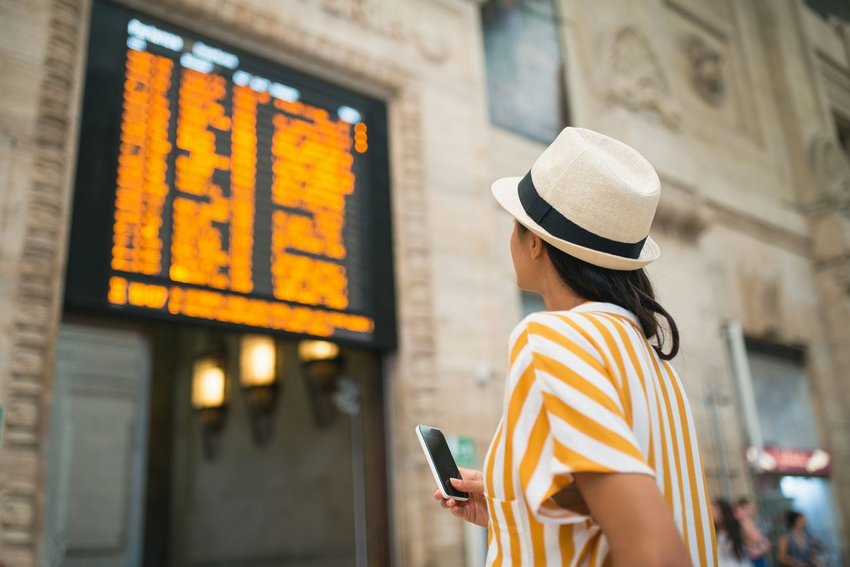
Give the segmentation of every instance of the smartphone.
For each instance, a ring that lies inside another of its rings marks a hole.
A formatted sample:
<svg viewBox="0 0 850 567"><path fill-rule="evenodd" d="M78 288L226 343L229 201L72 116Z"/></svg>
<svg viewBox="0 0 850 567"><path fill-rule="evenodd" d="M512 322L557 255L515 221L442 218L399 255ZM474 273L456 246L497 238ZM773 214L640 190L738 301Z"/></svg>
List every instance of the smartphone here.
<svg viewBox="0 0 850 567"><path fill-rule="evenodd" d="M443 434L441 430L420 424L416 426L416 432L440 492L445 500L451 498L460 501L465 501L469 499L469 494L455 489L450 482L451 478L462 478Z"/></svg>

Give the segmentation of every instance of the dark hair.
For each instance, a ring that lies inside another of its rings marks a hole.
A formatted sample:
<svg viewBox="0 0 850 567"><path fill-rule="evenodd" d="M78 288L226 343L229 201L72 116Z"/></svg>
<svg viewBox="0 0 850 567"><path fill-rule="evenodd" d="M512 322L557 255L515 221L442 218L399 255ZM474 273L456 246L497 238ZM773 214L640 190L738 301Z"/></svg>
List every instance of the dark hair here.
<svg viewBox="0 0 850 567"><path fill-rule="evenodd" d="M745 506L751 504L752 502L749 497L744 496L742 496L738 498L737 503L736 501L737 506Z"/></svg>
<svg viewBox="0 0 850 567"><path fill-rule="evenodd" d="M788 510L786 513L786 520L787 526L789 530L793 529L799 518L803 517L802 513L792 510Z"/></svg>
<svg viewBox="0 0 850 567"><path fill-rule="evenodd" d="M729 502L724 499L718 499L714 501L721 513L721 522L719 526L716 526L716 530L725 532L732 546L732 550L736 557L742 560L747 558L743 534L740 522L735 516L732 507Z"/></svg>
<svg viewBox="0 0 850 567"><path fill-rule="evenodd" d="M625 271L602 268L583 261L568 254L543 241L548 255L561 279L577 294L589 300L612 303L630 311L636 315L645 336L649 339L655 338L657 345L652 345L662 360L672 360L679 351L679 335L677 326L673 318L657 301L650 281L644 269ZM664 328L659 323L656 316L662 317L666 322L672 343L668 353L663 350L666 338ZM516 223L521 235L529 230L521 224Z"/></svg>

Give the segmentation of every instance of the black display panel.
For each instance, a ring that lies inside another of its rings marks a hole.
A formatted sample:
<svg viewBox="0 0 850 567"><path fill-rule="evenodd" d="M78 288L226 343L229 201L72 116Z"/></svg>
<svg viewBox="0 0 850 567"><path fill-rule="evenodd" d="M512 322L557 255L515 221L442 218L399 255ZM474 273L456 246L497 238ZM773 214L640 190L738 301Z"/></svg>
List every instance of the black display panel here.
<svg viewBox="0 0 850 567"><path fill-rule="evenodd" d="M394 300L385 103L376 99L323 81L111 3L96 0L93 6L65 299L67 309L153 317L226 326L231 328L325 338L381 348L395 347Z"/></svg>

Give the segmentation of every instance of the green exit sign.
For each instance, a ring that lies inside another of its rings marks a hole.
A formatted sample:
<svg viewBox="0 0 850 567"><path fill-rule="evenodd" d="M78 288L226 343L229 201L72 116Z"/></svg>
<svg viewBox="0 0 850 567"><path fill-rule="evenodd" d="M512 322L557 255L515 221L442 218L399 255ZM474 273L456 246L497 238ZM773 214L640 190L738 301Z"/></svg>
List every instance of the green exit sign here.
<svg viewBox="0 0 850 567"><path fill-rule="evenodd" d="M472 438L468 437L450 434L446 436L447 442L458 466L466 468L476 468L478 465L476 457L475 442Z"/></svg>

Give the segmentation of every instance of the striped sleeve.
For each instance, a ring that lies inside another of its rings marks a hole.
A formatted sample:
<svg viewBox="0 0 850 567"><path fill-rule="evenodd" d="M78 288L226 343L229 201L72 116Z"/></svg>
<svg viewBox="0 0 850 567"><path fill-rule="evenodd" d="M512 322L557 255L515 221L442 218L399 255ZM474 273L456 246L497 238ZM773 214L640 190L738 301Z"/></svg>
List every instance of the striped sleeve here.
<svg viewBox="0 0 850 567"><path fill-rule="evenodd" d="M573 474L583 472L606 473L637 473L654 475L639 447L636 437L626 420L621 394L600 353L591 339L591 323L581 315L537 313L526 318L516 335L523 339L525 352L515 360L515 365L526 367L510 369L533 375L526 405L534 408L534 421L547 427L545 440L540 450L530 459L537 462L520 469L520 482L531 511L540 522L563 524L585 521L589 516L573 483ZM561 501L576 502L568 508L556 504L551 497L563 491ZM528 464L529 454L522 459Z"/></svg>

